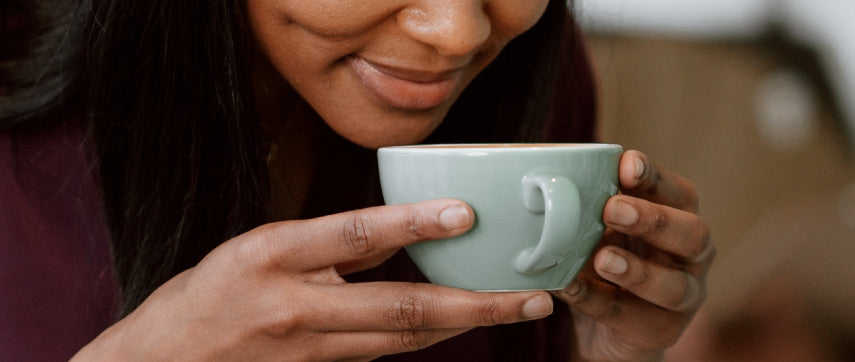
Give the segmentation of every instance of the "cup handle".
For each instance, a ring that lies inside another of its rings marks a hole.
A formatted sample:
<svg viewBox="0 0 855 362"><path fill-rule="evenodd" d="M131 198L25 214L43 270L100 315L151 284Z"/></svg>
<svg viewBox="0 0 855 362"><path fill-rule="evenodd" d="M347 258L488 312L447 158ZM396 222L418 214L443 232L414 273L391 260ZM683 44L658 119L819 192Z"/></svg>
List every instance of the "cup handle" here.
<svg viewBox="0 0 855 362"><path fill-rule="evenodd" d="M539 214L545 214L542 235L536 247L524 249L514 261L515 270L522 274L535 274L545 271L561 262L572 245L571 240L575 235L580 223L580 198L578 189L572 181L563 176L543 174L523 177L522 186L523 203L529 211Z"/></svg>

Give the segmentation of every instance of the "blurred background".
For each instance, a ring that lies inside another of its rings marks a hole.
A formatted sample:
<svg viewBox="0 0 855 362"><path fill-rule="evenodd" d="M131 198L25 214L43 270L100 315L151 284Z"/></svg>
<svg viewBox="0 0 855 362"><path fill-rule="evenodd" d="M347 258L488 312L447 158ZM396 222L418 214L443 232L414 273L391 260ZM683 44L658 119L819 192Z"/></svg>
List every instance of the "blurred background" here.
<svg viewBox="0 0 855 362"><path fill-rule="evenodd" d="M719 254L708 278L708 300L677 345L668 351L666 361L855 361L855 146L855 0L728 0L710 1L662 0L578 0L575 9L587 33L600 87L601 139L648 153L660 166L684 175L697 185L701 201L701 214L710 225Z"/></svg>

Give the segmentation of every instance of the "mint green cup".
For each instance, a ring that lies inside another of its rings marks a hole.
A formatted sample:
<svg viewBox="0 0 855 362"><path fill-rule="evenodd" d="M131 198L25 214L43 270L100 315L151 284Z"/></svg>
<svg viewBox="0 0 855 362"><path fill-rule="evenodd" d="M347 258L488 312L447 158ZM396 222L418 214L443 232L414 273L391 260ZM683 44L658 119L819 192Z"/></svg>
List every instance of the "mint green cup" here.
<svg viewBox="0 0 855 362"><path fill-rule="evenodd" d="M583 144L485 144L401 146L378 149L380 177L384 199L387 204L401 204L441 198L454 198L468 203L475 211L475 224L467 233L454 238L418 243L405 248L419 268L432 283L478 291L556 290L566 288L580 271L605 230L602 219L605 202L618 191L617 171L622 148L618 144Z"/></svg>

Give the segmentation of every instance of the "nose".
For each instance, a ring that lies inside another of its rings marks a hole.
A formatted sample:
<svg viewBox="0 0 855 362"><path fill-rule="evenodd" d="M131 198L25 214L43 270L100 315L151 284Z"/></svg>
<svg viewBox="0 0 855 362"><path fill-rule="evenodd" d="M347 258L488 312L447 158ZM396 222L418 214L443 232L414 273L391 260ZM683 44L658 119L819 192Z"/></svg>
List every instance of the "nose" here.
<svg viewBox="0 0 855 362"><path fill-rule="evenodd" d="M477 49L488 40L491 32L491 22L484 9L484 0L425 0L417 2L401 11L398 16L398 23L405 33L416 40L433 47L441 54L447 56L458 56L467 54Z"/></svg>

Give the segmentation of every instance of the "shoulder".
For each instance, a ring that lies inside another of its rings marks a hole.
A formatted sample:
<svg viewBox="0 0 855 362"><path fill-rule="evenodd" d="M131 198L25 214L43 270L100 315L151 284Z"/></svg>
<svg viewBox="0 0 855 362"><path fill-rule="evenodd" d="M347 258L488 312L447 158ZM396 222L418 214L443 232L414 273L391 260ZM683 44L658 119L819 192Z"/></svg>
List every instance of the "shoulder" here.
<svg viewBox="0 0 855 362"><path fill-rule="evenodd" d="M0 132L0 224L2 229L19 233L18 237L29 235L34 231L47 229L64 230L70 222L79 225L82 220L87 224L97 224L99 217L98 199L91 167L86 155L82 127L75 124L61 122L48 128L35 130Z"/></svg>
<svg viewBox="0 0 855 362"><path fill-rule="evenodd" d="M66 123L59 123L50 127L30 130L13 130L0 133L0 164L5 171L0 178L0 185L7 185L12 182L17 182L27 181L25 186L57 181L71 174L79 173L87 165L82 137L82 127Z"/></svg>
<svg viewBox="0 0 855 362"><path fill-rule="evenodd" d="M0 283L3 287L4 300L0 305L0 329L6 334L0 340L0 349L16 360L66 360L77 350L108 326L115 314L115 287L111 272L110 251L96 189L85 154L80 130L60 125L36 131L0 132ZM36 302L39 308L30 308Z"/></svg>

